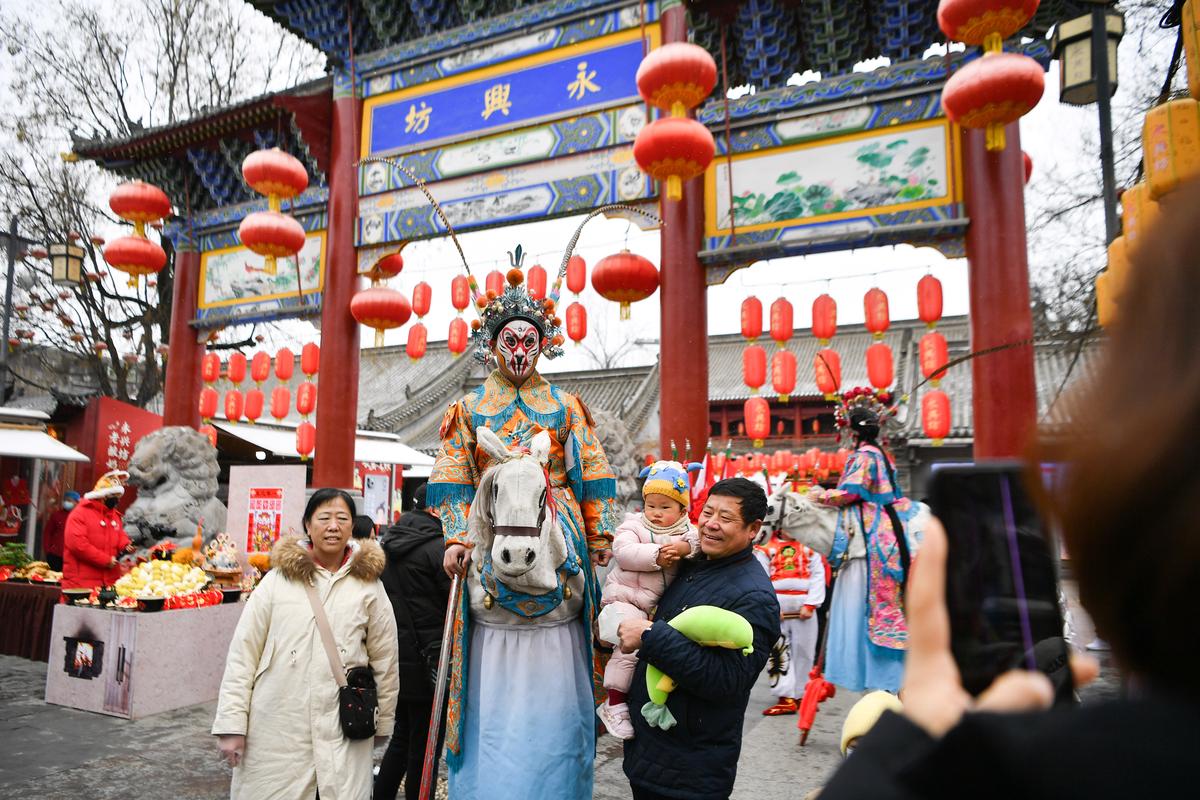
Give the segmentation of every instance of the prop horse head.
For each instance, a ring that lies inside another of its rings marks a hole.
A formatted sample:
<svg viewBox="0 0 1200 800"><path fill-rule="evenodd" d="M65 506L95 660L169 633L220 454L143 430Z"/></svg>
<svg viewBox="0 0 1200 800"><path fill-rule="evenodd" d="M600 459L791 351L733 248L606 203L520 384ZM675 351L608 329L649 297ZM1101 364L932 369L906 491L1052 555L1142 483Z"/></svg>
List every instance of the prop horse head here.
<svg viewBox="0 0 1200 800"><path fill-rule="evenodd" d="M560 527L548 477L547 468L551 443L550 435L544 431L534 436L527 447L509 448L491 429L481 426L476 431L478 444L494 461L481 478L468 518L468 530L478 558L488 553L496 579L511 589L530 594L538 594L554 590L558 585L557 569L567 558L568 550Z"/></svg>
<svg viewBox="0 0 1200 800"><path fill-rule="evenodd" d="M837 509L823 506L813 502L804 494L791 491L790 484L785 483L769 496L767 512L763 528L769 527L787 537L797 541L826 556L830 554L839 516Z"/></svg>

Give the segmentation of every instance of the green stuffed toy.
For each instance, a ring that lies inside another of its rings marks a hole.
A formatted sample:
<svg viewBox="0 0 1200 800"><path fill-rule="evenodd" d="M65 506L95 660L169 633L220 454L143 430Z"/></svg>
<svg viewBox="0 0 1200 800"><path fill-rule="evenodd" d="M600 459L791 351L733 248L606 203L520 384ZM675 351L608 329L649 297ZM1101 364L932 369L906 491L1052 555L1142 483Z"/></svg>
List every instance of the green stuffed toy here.
<svg viewBox="0 0 1200 800"><path fill-rule="evenodd" d="M739 614L714 606L695 606L682 612L667 623L697 644L732 649L741 649L744 656L753 653L753 630L749 622ZM665 730L673 728L677 721L665 705L670 692L675 688L675 682L652 664L647 664L646 681L650 700L641 708L642 716L649 725Z"/></svg>

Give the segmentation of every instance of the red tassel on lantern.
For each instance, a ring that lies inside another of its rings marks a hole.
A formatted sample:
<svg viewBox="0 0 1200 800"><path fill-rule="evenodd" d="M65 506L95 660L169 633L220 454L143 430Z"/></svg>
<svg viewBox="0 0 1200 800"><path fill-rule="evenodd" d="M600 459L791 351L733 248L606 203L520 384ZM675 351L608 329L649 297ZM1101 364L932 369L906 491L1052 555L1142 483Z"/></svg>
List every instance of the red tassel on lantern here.
<svg viewBox="0 0 1200 800"><path fill-rule="evenodd" d="M320 355L320 349L319 345L310 342L303 346L301 356L301 370L306 376L310 377L316 374L319 369Z"/></svg>
<svg viewBox="0 0 1200 800"><path fill-rule="evenodd" d="M220 357L215 353L206 353L202 359L202 378L205 383L214 383L220 379L221 367Z"/></svg>
<svg viewBox="0 0 1200 800"><path fill-rule="evenodd" d="M889 345L881 342L876 342L867 348L866 356L867 362L868 377L872 386L880 390L887 389L892 383L894 379L894 371L892 351Z"/></svg>
<svg viewBox="0 0 1200 800"><path fill-rule="evenodd" d="M316 386L310 381L305 381L297 387L296 396L296 409L302 416L306 417L310 415L315 408L317 397L317 393Z"/></svg>
<svg viewBox="0 0 1200 800"><path fill-rule="evenodd" d="M272 417L279 421L281 421L288 416L291 403L291 392L287 387L281 386L276 386L272 391L270 412Z"/></svg>
<svg viewBox="0 0 1200 800"><path fill-rule="evenodd" d="M427 342L427 330L425 325L420 322L416 322L410 327L407 338L406 349L406 354L414 361L421 359L426 354Z"/></svg>
<svg viewBox="0 0 1200 800"><path fill-rule="evenodd" d="M837 327L837 308L836 301L827 294L822 294L814 300L812 310L812 333L822 345L828 345L830 340L836 335Z"/></svg>
<svg viewBox="0 0 1200 800"><path fill-rule="evenodd" d="M925 378L930 379L933 386L937 387L945 373L938 374L936 379L932 377L948 364L948 346L945 338L940 332L932 331L923 335L919 343L919 358L922 374Z"/></svg>
<svg viewBox="0 0 1200 800"><path fill-rule="evenodd" d="M744 338L754 341L763 333L763 308L762 303L756 296L748 296L741 305L741 331Z"/></svg>
<svg viewBox="0 0 1200 800"><path fill-rule="evenodd" d="M265 398L264 394L261 390L256 388L247 391L245 395L244 414L248 421L253 425L261 417L264 407Z"/></svg>
<svg viewBox="0 0 1200 800"><path fill-rule="evenodd" d="M795 391L797 364L795 356L790 350L782 349L774 353L772 357L772 386L777 395L780 402L787 402L791 394Z"/></svg>
<svg viewBox="0 0 1200 800"><path fill-rule="evenodd" d="M934 276L927 274L919 280L917 287L918 299L918 316L931 330L941 318L943 310L943 294L941 282Z"/></svg>
<svg viewBox="0 0 1200 800"><path fill-rule="evenodd" d="M757 394L761 386L765 383L766 367L767 360L765 351L761 346L752 345L745 348L743 352L743 381L751 390L752 394Z"/></svg>
<svg viewBox="0 0 1200 800"><path fill-rule="evenodd" d="M466 350L468 338L468 328L465 321L460 318L456 318L450 323L447 345L449 350L457 356Z"/></svg>
<svg viewBox="0 0 1200 800"><path fill-rule="evenodd" d="M229 358L227 368L227 376L230 382L236 385L241 383L245 379L247 368L247 362L246 358L243 354L234 352Z"/></svg>
<svg viewBox="0 0 1200 800"><path fill-rule="evenodd" d="M203 420L207 421L216 415L218 401L218 393L216 389L206 386L200 391L198 408L200 415Z"/></svg>
<svg viewBox="0 0 1200 800"><path fill-rule="evenodd" d="M827 401L834 400L841 387L841 365L840 356L837 351L830 348L823 348L814 357L814 364L815 382Z"/></svg>
<svg viewBox="0 0 1200 800"><path fill-rule="evenodd" d="M295 358L293 352L289 349L285 347L278 350L275 359L275 374L277 379L282 382L288 382L294 373L295 365Z"/></svg>
<svg viewBox="0 0 1200 800"><path fill-rule="evenodd" d="M770 432L770 414L768 402L763 397L751 397L745 401L744 408L745 425L747 434L753 441L753 446L757 448L763 446L765 440Z"/></svg>
<svg viewBox="0 0 1200 800"><path fill-rule="evenodd" d="M241 420L244 404L244 399L240 390L234 389L226 391L224 404L225 418L231 422L237 422Z"/></svg>
<svg viewBox="0 0 1200 800"><path fill-rule="evenodd" d="M253 357L251 361L250 370L251 377L257 384L261 384L269 377L271 368L271 357L266 353L259 350Z"/></svg>
<svg viewBox="0 0 1200 800"><path fill-rule="evenodd" d="M945 438L949 435L951 422L950 402L945 392L940 390L933 390L925 393L921 401L923 430L928 438L933 439L933 446L941 446Z"/></svg>
<svg viewBox="0 0 1200 800"><path fill-rule="evenodd" d="M306 460L313 451L315 447L315 426L306 421L298 426L296 432L296 448L302 460Z"/></svg>
<svg viewBox="0 0 1200 800"><path fill-rule="evenodd" d="M890 325L890 317L888 299L887 294L877 287L875 287L867 291L864 297L865 328L873 334L876 340L880 340Z"/></svg>
<svg viewBox="0 0 1200 800"><path fill-rule="evenodd" d="M586 309L580 302L573 302L567 308L565 314L566 329L568 337L577 345L587 336L587 314Z"/></svg>

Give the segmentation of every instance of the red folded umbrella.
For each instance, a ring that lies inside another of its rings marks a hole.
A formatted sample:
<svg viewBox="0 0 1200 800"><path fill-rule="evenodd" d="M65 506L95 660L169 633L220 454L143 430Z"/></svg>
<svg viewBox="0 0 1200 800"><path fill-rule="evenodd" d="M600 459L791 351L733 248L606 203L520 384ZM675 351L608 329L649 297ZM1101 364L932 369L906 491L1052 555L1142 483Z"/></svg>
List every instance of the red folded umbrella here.
<svg viewBox="0 0 1200 800"><path fill-rule="evenodd" d="M809 679L805 687L798 713L798 727L801 732L800 745L804 746L815 719L820 703L836 695L836 687L823 677L823 658L814 665L809 674Z"/></svg>

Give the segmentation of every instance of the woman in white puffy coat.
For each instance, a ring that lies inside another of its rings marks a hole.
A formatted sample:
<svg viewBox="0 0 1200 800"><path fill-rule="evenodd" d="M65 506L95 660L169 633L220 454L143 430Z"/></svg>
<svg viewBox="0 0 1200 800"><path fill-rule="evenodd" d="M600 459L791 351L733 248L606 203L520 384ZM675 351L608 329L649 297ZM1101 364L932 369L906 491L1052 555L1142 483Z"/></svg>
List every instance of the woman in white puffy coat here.
<svg viewBox="0 0 1200 800"><path fill-rule="evenodd" d="M281 539L271 551L271 568L247 602L229 650L212 732L219 737L222 756L233 766L231 797L237 800L305 800L319 796L323 800L369 800L372 789L372 739L350 740L341 731L337 702L338 691L304 586L313 583L322 602L344 667L369 666L375 676L379 707L375 741L385 740L392 732L398 687L396 627L391 605L378 578L386 562L379 545L369 540L350 540L354 508L348 493L324 488L314 493L305 510L304 521L308 539Z"/></svg>

